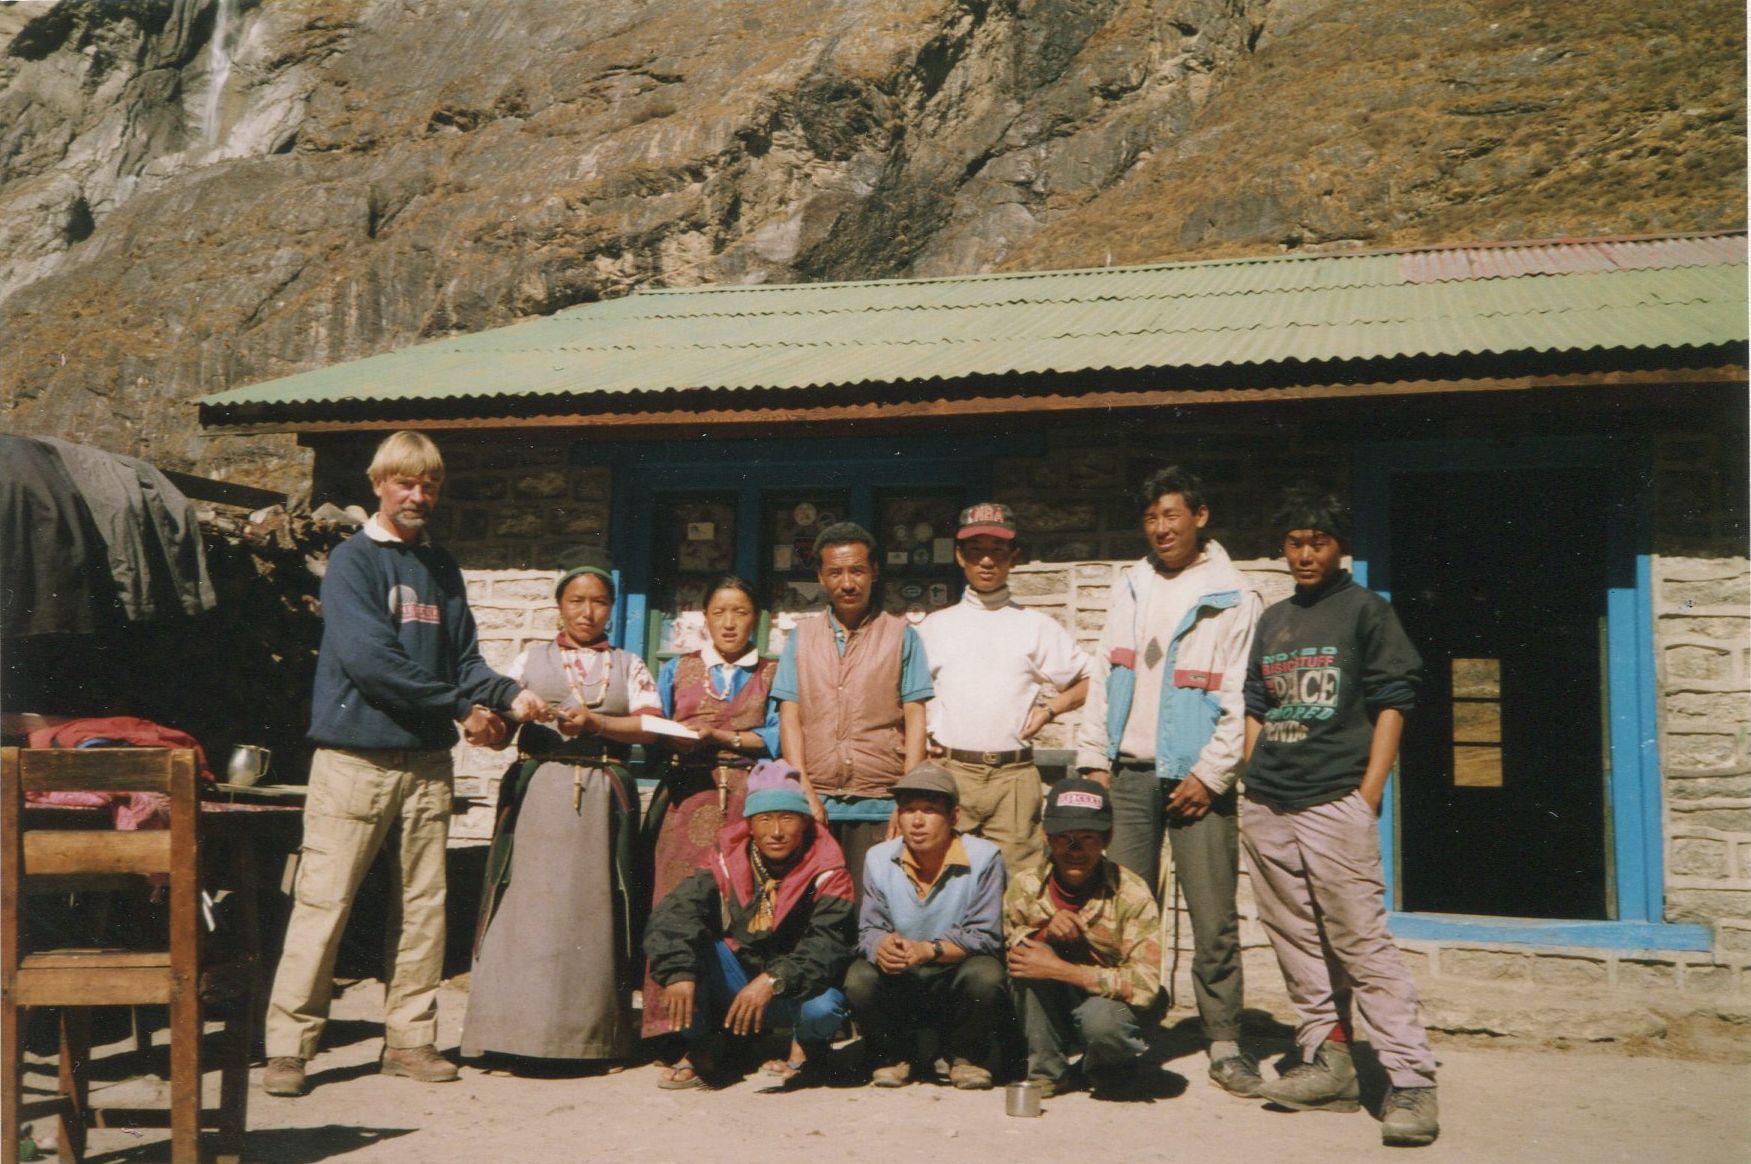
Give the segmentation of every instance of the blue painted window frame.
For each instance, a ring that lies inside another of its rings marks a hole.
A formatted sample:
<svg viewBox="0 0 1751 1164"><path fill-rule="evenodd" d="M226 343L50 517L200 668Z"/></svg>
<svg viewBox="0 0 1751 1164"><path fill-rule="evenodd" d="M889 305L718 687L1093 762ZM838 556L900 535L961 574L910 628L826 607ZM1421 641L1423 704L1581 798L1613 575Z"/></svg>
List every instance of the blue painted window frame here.
<svg viewBox="0 0 1751 1164"><path fill-rule="evenodd" d="M1356 538L1352 569L1358 582L1391 600L1390 478L1394 472L1502 468L1604 468L1612 471L1615 506L1632 520L1612 523L1607 552L1612 558L1612 580L1607 593L1607 670L1611 771L1606 790L1608 841L1608 895L1615 917L1606 921L1501 918L1392 911L1391 926L1396 937L1417 940L1497 942L1626 950L1711 950L1714 938L1708 925L1664 922L1664 848L1653 635L1650 533L1646 500L1651 491L1651 458L1645 442L1635 437L1606 435L1516 440L1457 440L1361 443L1352 449ZM1400 842L1395 779L1384 796L1379 826L1388 903L1395 903Z"/></svg>
<svg viewBox="0 0 1751 1164"><path fill-rule="evenodd" d="M757 529L764 493L797 489L846 489L849 495L848 518L873 530L877 493L898 489L960 489L965 503L986 499L992 490L993 462L997 456L1036 456L1045 453L1044 436L1007 433L948 436L725 438L597 445L582 442L572 450L571 463L608 466L612 471L609 547L616 564L617 596L611 642L638 655L645 655L653 530L651 500L664 494L719 493L736 497L738 530ZM735 572L752 579L760 574L758 540L739 536Z"/></svg>

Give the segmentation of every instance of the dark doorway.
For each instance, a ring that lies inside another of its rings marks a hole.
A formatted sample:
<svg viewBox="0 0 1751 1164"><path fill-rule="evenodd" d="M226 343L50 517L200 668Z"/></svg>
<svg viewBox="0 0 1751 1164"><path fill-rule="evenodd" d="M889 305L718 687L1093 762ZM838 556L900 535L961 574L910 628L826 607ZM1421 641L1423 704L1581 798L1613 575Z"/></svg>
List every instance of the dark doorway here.
<svg viewBox="0 0 1751 1164"><path fill-rule="evenodd" d="M1394 605L1425 661L1425 684L1402 749L1399 789L1400 907L1406 910L1525 917L1602 919L1611 915L1605 792L1608 777L1605 654L1611 491L1604 469L1516 469L1396 473L1390 477L1391 587Z"/></svg>

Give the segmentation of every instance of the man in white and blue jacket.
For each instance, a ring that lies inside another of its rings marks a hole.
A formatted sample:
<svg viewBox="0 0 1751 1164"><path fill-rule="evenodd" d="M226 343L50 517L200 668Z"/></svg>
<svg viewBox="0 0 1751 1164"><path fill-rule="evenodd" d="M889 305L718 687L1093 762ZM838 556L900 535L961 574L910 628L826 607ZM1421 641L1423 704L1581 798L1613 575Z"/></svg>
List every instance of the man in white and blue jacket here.
<svg viewBox="0 0 1751 1164"><path fill-rule="evenodd" d="M998 1023L1008 1013L1002 920L1006 869L996 844L955 830L959 790L952 772L927 761L911 770L893 785L899 836L870 848L864 865L858 953L846 974L845 993L868 1046L873 1082L878 1087L901 1087L911 1079L919 1026L927 1024L938 1031L951 1061L949 1082L959 1090L990 1089Z"/></svg>
<svg viewBox="0 0 1751 1164"><path fill-rule="evenodd" d="M1210 1053L1210 1079L1233 1095L1252 1096L1261 1082L1256 1063L1239 1045L1242 967L1235 896L1238 878L1238 821L1236 791L1244 747L1244 680L1251 638L1263 604L1218 543L1203 536L1210 517L1199 479L1180 467L1167 467L1149 476L1137 495L1149 554L1120 573L1094 664L1078 742L1077 768L1109 789L1114 822L1107 856L1137 873L1161 895L1159 858L1164 831L1171 845L1175 876L1183 893L1194 935L1193 988Z"/></svg>

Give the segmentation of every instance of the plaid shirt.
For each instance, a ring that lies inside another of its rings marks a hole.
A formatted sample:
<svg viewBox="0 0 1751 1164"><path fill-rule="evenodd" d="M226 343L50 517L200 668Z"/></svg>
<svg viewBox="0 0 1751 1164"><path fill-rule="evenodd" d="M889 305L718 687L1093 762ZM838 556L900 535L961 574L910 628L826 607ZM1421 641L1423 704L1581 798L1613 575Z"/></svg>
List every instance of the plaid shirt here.
<svg viewBox="0 0 1751 1164"><path fill-rule="evenodd" d="M1100 884L1079 912L1086 938L1073 949L1054 947L1069 962L1097 967L1096 994L1142 1007L1148 1004L1159 990L1162 954L1160 940L1160 912L1153 895L1138 875L1104 858L1100 870ZM1018 872L1007 888L1004 901L1004 921L1007 944L1012 946L1036 933L1058 912L1046 888L1051 866L1044 862L1038 869Z"/></svg>

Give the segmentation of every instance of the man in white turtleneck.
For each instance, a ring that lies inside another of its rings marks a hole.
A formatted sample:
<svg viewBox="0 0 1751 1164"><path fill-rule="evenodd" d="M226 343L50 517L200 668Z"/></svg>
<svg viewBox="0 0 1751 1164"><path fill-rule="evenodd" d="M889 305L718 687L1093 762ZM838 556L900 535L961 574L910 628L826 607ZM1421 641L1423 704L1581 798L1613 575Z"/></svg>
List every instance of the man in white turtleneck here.
<svg viewBox="0 0 1751 1164"><path fill-rule="evenodd" d="M1048 722L1081 706L1087 694L1090 659L1066 630L1051 617L1013 602L1006 581L1019 555L1013 511L1003 504L984 502L965 508L958 523L955 554L968 583L961 602L932 614L919 627L936 695L927 710L933 754L954 775L960 796L960 829L997 843L1010 874L1037 867L1044 859L1042 778L1033 758L1032 739ZM1048 684L1056 691L1048 698L1044 691Z"/></svg>

